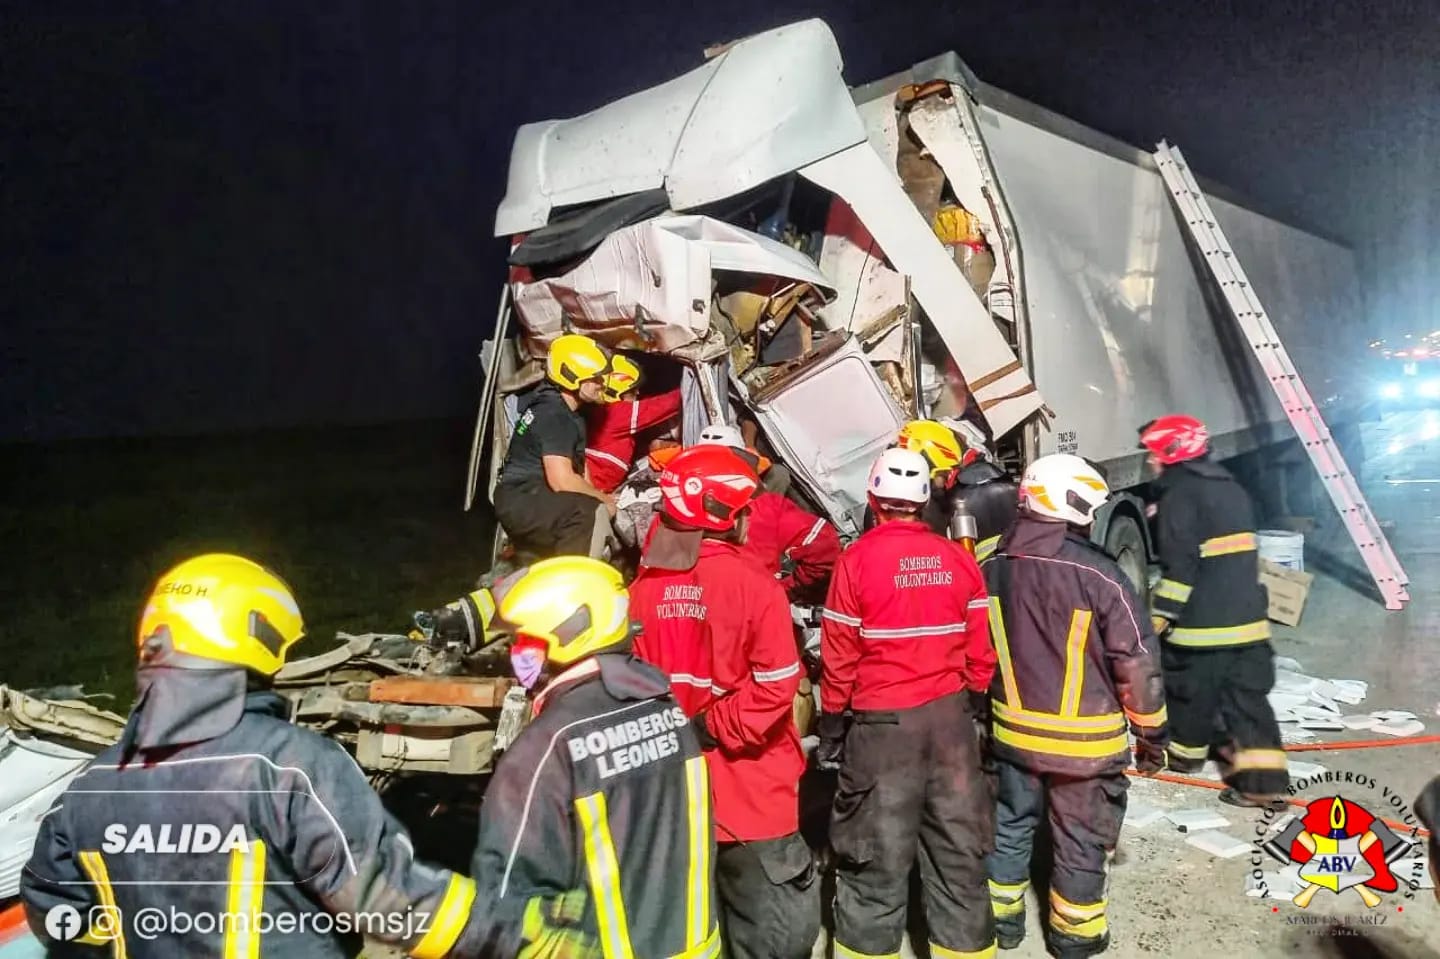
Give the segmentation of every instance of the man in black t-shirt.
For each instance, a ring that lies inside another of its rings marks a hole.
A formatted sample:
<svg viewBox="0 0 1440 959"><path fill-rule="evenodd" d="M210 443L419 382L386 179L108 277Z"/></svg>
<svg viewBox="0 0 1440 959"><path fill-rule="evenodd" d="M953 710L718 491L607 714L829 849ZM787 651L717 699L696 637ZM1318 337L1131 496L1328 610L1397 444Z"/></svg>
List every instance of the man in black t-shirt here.
<svg viewBox="0 0 1440 959"><path fill-rule="evenodd" d="M610 370L610 357L589 337L569 333L554 340L546 359L546 381L519 398L519 415L494 494L495 514L522 559L536 559L556 555L600 555L614 508L613 499L595 488L585 474L586 423L578 408L583 404L602 402L603 385Z"/></svg>

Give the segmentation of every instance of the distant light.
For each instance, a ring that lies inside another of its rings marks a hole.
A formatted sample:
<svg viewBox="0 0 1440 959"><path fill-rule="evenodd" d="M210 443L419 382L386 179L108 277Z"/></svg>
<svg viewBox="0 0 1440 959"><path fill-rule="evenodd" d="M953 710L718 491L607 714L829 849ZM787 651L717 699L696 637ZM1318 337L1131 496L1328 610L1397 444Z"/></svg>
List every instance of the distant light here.
<svg viewBox="0 0 1440 959"><path fill-rule="evenodd" d="M1440 423L1430 422L1422 427L1421 438L1424 440L1431 440L1440 438Z"/></svg>
<svg viewBox="0 0 1440 959"><path fill-rule="evenodd" d="M1400 399L1403 395L1403 388L1401 384L1397 383L1387 383L1382 386L1381 393L1382 398L1389 399Z"/></svg>
<svg viewBox="0 0 1440 959"><path fill-rule="evenodd" d="M1432 399L1440 398L1440 379L1429 379L1419 384L1417 391L1419 395L1425 398Z"/></svg>
<svg viewBox="0 0 1440 959"><path fill-rule="evenodd" d="M1400 440L1398 439L1391 442L1388 447L1387 450L1388 455L1396 455L1403 451L1406 445Z"/></svg>

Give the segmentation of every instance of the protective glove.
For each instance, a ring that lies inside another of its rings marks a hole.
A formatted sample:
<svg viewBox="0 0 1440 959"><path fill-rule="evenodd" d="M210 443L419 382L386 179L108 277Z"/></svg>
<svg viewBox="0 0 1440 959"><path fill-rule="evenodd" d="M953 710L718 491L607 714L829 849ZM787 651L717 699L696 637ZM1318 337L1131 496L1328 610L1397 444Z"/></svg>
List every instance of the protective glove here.
<svg viewBox="0 0 1440 959"><path fill-rule="evenodd" d="M1172 621L1162 616L1152 615L1151 618L1152 627L1157 638L1163 638L1173 627Z"/></svg>
<svg viewBox="0 0 1440 959"><path fill-rule="evenodd" d="M588 959L602 955L601 943L580 928L587 900L584 890L573 890L554 897L534 897L527 902L524 915L522 933L525 943L518 953L518 959Z"/></svg>
<svg viewBox="0 0 1440 959"><path fill-rule="evenodd" d="M847 718L842 713L821 713L817 729L820 740L814 751L816 769L828 772L839 771L842 762L845 738L848 726Z"/></svg>
<svg viewBox="0 0 1440 959"><path fill-rule="evenodd" d="M702 750L707 750L717 748L719 743L708 729L706 714L702 711L689 719Z"/></svg>
<svg viewBox="0 0 1440 959"><path fill-rule="evenodd" d="M1137 739L1135 753L1135 763L1137 771L1143 776L1150 776L1168 769L1168 754L1164 744L1153 740Z"/></svg>

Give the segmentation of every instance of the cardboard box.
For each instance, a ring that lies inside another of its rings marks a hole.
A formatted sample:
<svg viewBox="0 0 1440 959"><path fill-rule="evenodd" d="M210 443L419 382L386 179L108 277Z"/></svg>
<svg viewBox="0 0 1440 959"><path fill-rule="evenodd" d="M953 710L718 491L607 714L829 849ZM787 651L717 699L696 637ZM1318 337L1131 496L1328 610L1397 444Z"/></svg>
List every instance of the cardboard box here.
<svg viewBox="0 0 1440 959"><path fill-rule="evenodd" d="M1287 626L1298 626L1314 578L1314 574L1295 571L1261 558L1259 580L1267 590L1269 599L1268 612L1269 619Z"/></svg>

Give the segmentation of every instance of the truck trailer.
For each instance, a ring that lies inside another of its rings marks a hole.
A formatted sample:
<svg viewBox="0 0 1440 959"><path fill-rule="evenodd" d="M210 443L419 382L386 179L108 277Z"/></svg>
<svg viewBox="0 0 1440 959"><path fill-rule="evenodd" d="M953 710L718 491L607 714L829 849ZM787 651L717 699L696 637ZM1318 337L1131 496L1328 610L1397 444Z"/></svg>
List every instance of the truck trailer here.
<svg viewBox="0 0 1440 959"><path fill-rule="evenodd" d="M684 364L686 442L710 420L733 420L736 409L757 420L769 451L789 468L801 495L849 536L859 532L867 467L905 419L925 414L979 430L997 459L1014 471L1047 452L1077 452L1103 468L1115 493L1093 533L1144 590L1151 544L1140 493L1147 480L1136 428L1161 413L1185 411L1207 422L1216 454L1253 480L1274 512L1288 483L1307 494L1312 475L1288 421L1177 214L1151 154L981 82L953 52L856 88L846 86L837 42L824 22L812 18L713 49L694 71L572 118L525 124L516 134L494 234L511 240L510 270L494 335L482 353L486 373L465 498L471 508L488 458L491 490L509 436L514 394L536 383L547 344L564 331L586 332L615 349L663 353ZM1263 213L1221 186L1201 181L1215 213L1299 369L1342 444L1361 408L1341 368L1361 314L1353 254L1342 243Z"/></svg>

